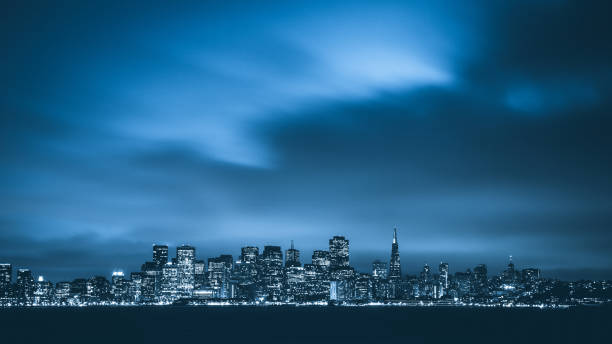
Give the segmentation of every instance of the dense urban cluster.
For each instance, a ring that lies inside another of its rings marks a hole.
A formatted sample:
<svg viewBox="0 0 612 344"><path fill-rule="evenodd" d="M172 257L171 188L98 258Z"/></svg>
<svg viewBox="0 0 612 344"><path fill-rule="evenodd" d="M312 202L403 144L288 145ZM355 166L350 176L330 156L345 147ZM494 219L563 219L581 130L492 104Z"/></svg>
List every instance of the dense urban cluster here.
<svg viewBox="0 0 612 344"><path fill-rule="evenodd" d="M144 263L139 271L130 273L129 277L119 271L113 272L110 282L104 275L53 284L40 276L35 280L30 269L17 269L16 283L12 282L12 264L0 264L0 303L4 306L50 306L176 304L311 304L366 305L370 304L411 305L531 306L550 307L604 303L612 300L612 281L588 281L568 282L542 278L538 268L516 269L511 257L506 269L500 275L489 276L486 265L481 264L464 272L449 273L449 264L441 261L436 270L426 264L418 275L402 275L397 235L394 231L389 263L377 260L373 262L371 273L358 273L349 263L349 240L341 236L335 236L329 240L329 250L314 250L310 264L301 264L300 251L292 246L283 254L280 246L265 246L262 252L255 246L242 247L240 257L235 262L231 255L222 255L204 260L197 260L195 247L185 245L176 248L176 257L169 260L168 245L154 245L152 260Z"/></svg>

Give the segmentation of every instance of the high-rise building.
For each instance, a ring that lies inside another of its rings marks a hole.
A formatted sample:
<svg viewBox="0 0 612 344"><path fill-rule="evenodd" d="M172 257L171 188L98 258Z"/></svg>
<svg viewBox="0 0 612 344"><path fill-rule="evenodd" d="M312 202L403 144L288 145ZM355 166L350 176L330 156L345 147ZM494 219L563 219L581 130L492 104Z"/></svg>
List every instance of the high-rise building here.
<svg viewBox="0 0 612 344"><path fill-rule="evenodd" d="M194 289L198 289L202 288L205 284L206 280L206 265L204 261L205 260L196 260L194 264Z"/></svg>
<svg viewBox="0 0 612 344"><path fill-rule="evenodd" d="M153 261L157 266L162 267L168 262L168 246L166 245L154 245L153 248Z"/></svg>
<svg viewBox="0 0 612 344"><path fill-rule="evenodd" d="M89 279L86 284L87 288L87 295L88 301L93 302L100 302L109 301L111 298L111 286L109 282L106 277L102 276L94 276Z"/></svg>
<svg viewBox="0 0 612 344"><path fill-rule="evenodd" d="M389 268L389 276L388 276L391 281L401 280L401 266L400 261L399 248L397 238L397 230L395 227L393 237L391 253Z"/></svg>
<svg viewBox="0 0 612 344"><path fill-rule="evenodd" d="M208 258L208 283L213 292L214 297L219 298L228 298L232 297L231 293L230 282L231 273L233 268L233 257L230 255L221 255L218 257Z"/></svg>
<svg viewBox="0 0 612 344"><path fill-rule="evenodd" d="M142 272L131 272L130 277L128 293L129 299L132 302L141 302L142 285L143 279L146 273Z"/></svg>
<svg viewBox="0 0 612 344"><path fill-rule="evenodd" d="M178 273L178 293L180 297L190 297L192 296L195 283L195 247L184 245L177 248L177 254L176 258Z"/></svg>
<svg viewBox="0 0 612 344"><path fill-rule="evenodd" d="M448 287L448 275L449 267L448 263L441 262L439 265L439 279L438 296L441 297L446 294Z"/></svg>
<svg viewBox="0 0 612 344"><path fill-rule="evenodd" d="M247 246L241 248L241 254L234 267L232 278L236 280L236 298L253 300L256 296L256 285L258 274L257 268L258 269L257 261L259 254L259 247Z"/></svg>
<svg viewBox="0 0 612 344"><path fill-rule="evenodd" d="M258 247L248 246L244 247L242 247L241 250L240 261L251 264L256 264L258 256L259 256L259 251Z"/></svg>
<svg viewBox="0 0 612 344"><path fill-rule="evenodd" d="M387 263L379 260L375 260L372 264L372 277L376 279L387 279L388 276Z"/></svg>
<svg viewBox="0 0 612 344"><path fill-rule="evenodd" d="M158 299L163 302L172 302L179 298L178 288L179 284L179 272L178 265L173 262L167 262L162 269L161 287ZM143 278L143 298L144 296L145 285L145 281Z"/></svg>
<svg viewBox="0 0 612 344"><path fill-rule="evenodd" d="M61 281L63 282L57 282L55 286L55 293L54 297L56 302L60 304L65 304L69 301L70 295L71 283L66 281Z"/></svg>
<svg viewBox="0 0 612 344"><path fill-rule="evenodd" d="M431 273L431 269L428 264L425 264L420 274L419 282L419 286L418 288L420 297L433 297L433 282Z"/></svg>
<svg viewBox="0 0 612 344"><path fill-rule="evenodd" d="M533 289L535 285L540 278L540 269L534 268L526 268L521 271L521 278L523 283L525 284L528 289Z"/></svg>
<svg viewBox="0 0 612 344"><path fill-rule="evenodd" d="M268 299L266 300L279 301L281 297L282 286L283 282L283 260L281 248L280 246L265 246L263 253L259 262L261 274L261 281L262 295Z"/></svg>
<svg viewBox="0 0 612 344"><path fill-rule="evenodd" d="M4 264L0 264L0 299L4 298L8 298L10 294L12 279L12 265L7 263L2 263Z"/></svg>
<svg viewBox="0 0 612 344"><path fill-rule="evenodd" d="M359 273L355 281L354 290L354 300L365 301L371 300L373 295L372 280L370 274Z"/></svg>
<svg viewBox="0 0 612 344"><path fill-rule="evenodd" d="M329 240L330 267L332 270L347 267L349 266L349 240L342 236L335 236Z"/></svg>
<svg viewBox="0 0 612 344"><path fill-rule="evenodd" d="M503 279L504 283L509 284L515 284L518 280L519 278L518 273L515 269L515 266L512 259L512 258L511 254L509 257L509 261L506 269L503 273Z"/></svg>
<svg viewBox="0 0 612 344"><path fill-rule="evenodd" d="M129 284L124 275L123 271L114 271L112 275L111 283L111 292L115 301L119 302L128 301L128 294Z"/></svg>
<svg viewBox="0 0 612 344"><path fill-rule="evenodd" d="M78 278L73 280L70 284L70 297L74 302L85 301L87 298L87 280L82 278Z"/></svg>
<svg viewBox="0 0 612 344"><path fill-rule="evenodd" d="M487 267L485 264L480 264L474 268L472 276L473 280L472 286L474 294L482 296L486 294L488 286Z"/></svg>
<svg viewBox="0 0 612 344"><path fill-rule="evenodd" d="M50 303L52 298L53 290L53 285L50 281L44 280L43 276L39 276L35 284L33 295L34 295L34 304L39 305L46 305Z"/></svg>
<svg viewBox="0 0 612 344"><path fill-rule="evenodd" d="M294 248L293 240L291 240L291 248L287 250L286 251L286 258L285 267L297 267L301 266L300 259L300 251Z"/></svg>
<svg viewBox="0 0 612 344"><path fill-rule="evenodd" d="M256 282L257 276L257 262L259 254L259 250L258 247L249 246L241 248L241 254L237 263L235 270L238 281L239 284L246 285L250 285Z"/></svg>
<svg viewBox="0 0 612 344"><path fill-rule="evenodd" d="M17 272L16 289L17 287L17 296L20 301L28 303L32 302L34 289L34 279L30 270L28 269L19 269Z"/></svg>
<svg viewBox="0 0 612 344"><path fill-rule="evenodd" d="M389 296L389 292L390 286L387 279L388 277L388 264L379 260L375 260L372 264L372 277L371 281L372 289L372 298L376 300L384 300Z"/></svg>
<svg viewBox="0 0 612 344"><path fill-rule="evenodd" d="M290 301L299 301L303 300L308 293L308 286L305 282L305 268L300 266L291 266L286 268L286 291L285 300Z"/></svg>
<svg viewBox="0 0 612 344"><path fill-rule="evenodd" d="M329 251L319 250L315 250L313 251L312 260L312 264L322 270L328 271L330 267L331 262L330 261L330 255Z"/></svg>
<svg viewBox="0 0 612 344"><path fill-rule="evenodd" d="M457 294L458 297L464 300L468 299L472 289L472 280L473 282L472 274L472 270L468 269L464 272L456 272L454 280L456 284Z"/></svg>
<svg viewBox="0 0 612 344"><path fill-rule="evenodd" d="M157 265L157 263L153 262L146 262L141 266L141 270L143 273L141 280L141 293L140 297L142 302L153 302L161 296L162 290L163 269L169 262L162 266Z"/></svg>

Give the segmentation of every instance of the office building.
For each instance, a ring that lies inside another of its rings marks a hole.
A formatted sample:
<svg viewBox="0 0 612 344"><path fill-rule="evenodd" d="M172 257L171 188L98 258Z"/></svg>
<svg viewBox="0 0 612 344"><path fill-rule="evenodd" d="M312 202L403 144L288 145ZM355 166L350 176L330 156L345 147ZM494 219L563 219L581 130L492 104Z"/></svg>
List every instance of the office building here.
<svg viewBox="0 0 612 344"><path fill-rule="evenodd" d="M153 248L153 262L161 269L168 261L168 246L166 245L154 245Z"/></svg>
<svg viewBox="0 0 612 344"><path fill-rule="evenodd" d="M349 266L349 240L342 236L335 236L329 240L329 251L330 267L332 270L347 267Z"/></svg>
<svg viewBox="0 0 612 344"><path fill-rule="evenodd" d="M285 257L286 261L285 263L285 267L297 267L301 266L300 259L300 251L294 248L294 244L292 239L291 242L291 248L287 250L286 251Z"/></svg>
<svg viewBox="0 0 612 344"><path fill-rule="evenodd" d="M177 248L176 264L178 272L178 292L179 296L188 298L192 296L193 291L195 284L195 247L184 245Z"/></svg>

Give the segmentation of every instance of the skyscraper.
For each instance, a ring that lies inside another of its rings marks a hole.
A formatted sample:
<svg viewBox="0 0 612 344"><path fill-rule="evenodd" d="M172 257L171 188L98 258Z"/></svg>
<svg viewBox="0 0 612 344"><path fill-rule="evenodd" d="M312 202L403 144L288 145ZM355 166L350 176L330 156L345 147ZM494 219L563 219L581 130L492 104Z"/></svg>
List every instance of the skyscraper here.
<svg viewBox="0 0 612 344"><path fill-rule="evenodd" d="M372 277L376 279L385 279L388 277L387 264L387 263L379 261L380 260L375 260L372 264Z"/></svg>
<svg viewBox="0 0 612 344"><path fill-rule="evenodd" d="M335 269L347 267L349 266L349 240L342 236L335 236L329 240L330 267L330 269Z"/></svg>
<svg viewBox="0 0 612 344"><path fill-rule="evenodd" d="M177 248L177 254L176 258L178 277L178 291L179 297L190 297L192 296L195 283L195 247L184 245Z"/></svg>
<svg viewBox="0 0 612 344"><path fill-rule="evenodd" d="M202 288L205 284L206 279L205 270L205 265L206 267L204 260L196 260L194 263L194 288L197 289Z"/></svg>
<svg viewBox="0 0 612 344"><path fill-rule="evenodd" d="M449 268L448 263L441 262L439 265L439 279L438 296L444 296L448 288L448 274Z"/></svg>
<svg viewBox="0 0 612 344"><path fill-rule="evenodd" d="M391 253L389 268L389 279L392 281L401 280L401 268L400 261L399 248L397 238L397 230L395 227L393 237Z"/></svg>
<svg viewBox="0 0 612 344"><path fill-rule="evenodd" d="M240 261L245 263L254 264L257 262L257 259L259 255L259 251L258 247L248 246L241 248L241 252Z"/></svg>
<svg viewBox="0 0 612 344"><path fill-rule="evenodd" d="M257 261L259 255L259 251L258 247L248 246L241 248L241 254L237 263L234 269L234 274L237 281L238 292L238 297L245 298L249 298L254 297L255 291L255 284L257 281L258 270Z"/></svg>
<svg viewBox="0 0 612 344"><path fill-rule="evenodd" d="M509 258L509 262L507 266L507 268L503 273L503 278L505 283L509 284L513 284L518 281L517 280L519 276L518 277L518 273L515 269L515 266L512 259L512 257L510 254Z"/></svg>
<svg viewBox="0 0 612 344"><path fill-rule="evenodd" d="M283 278L283 261L281 247L279 246L265 246L260 262L260 267L262 275L262 287L263 295L269 300L276 301L280 300Z"/></svg>
<svg viewBox="0 0 612 344"><path fill-rule="evenodd" d="M0 298L4 298L9 296L9 293L12 281L12 265L7 263L3 263L5 264L0 264Z"/></svg>
<svg viewBox="0 0 612 344"><path fill-rule="evenodd" d="M145 274L144 272L131 272L130 277L128 293L130 301L136 302L140 302L141 300L142 281Z"/></svg>
<svg viewBox="0 0 612 344"><path fill-rule="evenodd" d="M164 266L166 265L160 266L153 262L146 262L141 266L141 270L143 273L141 281L141 300L145 302L153 302L158 297L159 297L162 291L162 271Z"/></svg>
<svg viewBox="0 0 612 344"><path fill-rule="evenodd" d="M487 291L487 266L484 264L480 264L474 268L472 276L473 280L473 284L472 285L474 293L478 295L484 295Z"/></svg>
<svg viewBox="0 0 612 344"><path fill-rule="evenodd" d="M433 292L433 287L432 282L431 269L428 264L425 264L420 274L419 285L419 296L424 297L431 297Z"/></svg>
<svg viewBox="0 0 612 344"><path fill-rule="evenodd" d="M323 271L328 271L330 267L331 262L330 261L330 255L329 251L319 250L315 250L313 251L312 260L312 265L316 266L319 269Z"/></svg>
<svg viewBox="0 0 612 344"><path fill-rule="evenodd" d="M287 250L286 251L286 258L285 267L297 267L301 266L300 259L300 251L294 248L293 240L291 240L291 248Z"/></svg>
<svg viewBox="0 0 612 344"><path fill-rule="evenodd" d="M154 245L153 248L153 261L157 266L162 267L168 262L168 246L166 245Z"/></svg>
<svg viewBox="0 0 612 344"><path fill-rule="evenodd" d="M19 269L17 272L17 278L16 282L17 286L17 297L23 302L31 302L33 297L34 287L34 280L31 271L28 269Z"/></svg>
<svg viewBox="0 0 612 344"><path fill-rule="evenodd" d="M230 255L220 255L219 257L209 258L208 261L208 281L209 285L213 291L214 296L218 298L226 298L231 297L229 281L233 265L233 257Z"/></svg>
<svg viewBox="0 0 612 344"><path fill-rule="evenodd" d="M178 266L173 262L168 262L163 266L162 271L161 286L159 294L159 300L163 302L172 302L179 297L178 292L179 279ZM142 284L143 282L143 289L142 298L148 299L147 295L145 295L145 283L149 282L147 278L144 278ZM151 299L146 301L152 301Z"/></svg>

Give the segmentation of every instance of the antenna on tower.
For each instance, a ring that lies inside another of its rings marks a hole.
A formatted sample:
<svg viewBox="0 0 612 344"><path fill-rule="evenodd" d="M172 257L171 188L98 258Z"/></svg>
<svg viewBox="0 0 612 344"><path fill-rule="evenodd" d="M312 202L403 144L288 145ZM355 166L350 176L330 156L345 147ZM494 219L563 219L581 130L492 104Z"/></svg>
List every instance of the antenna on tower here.
<svg viewBox="0 0 612 344"><path fill-rule="evenodd" d="M394 244L397 243L397 229L395 226L394 229L393 242Z"/></svg>
<svg viewBox="0 0 612 344"><path fill-rule="evenodd" d="M294 243L292 239L291 241L291 250L295 249L294 248Z"/></svg>

